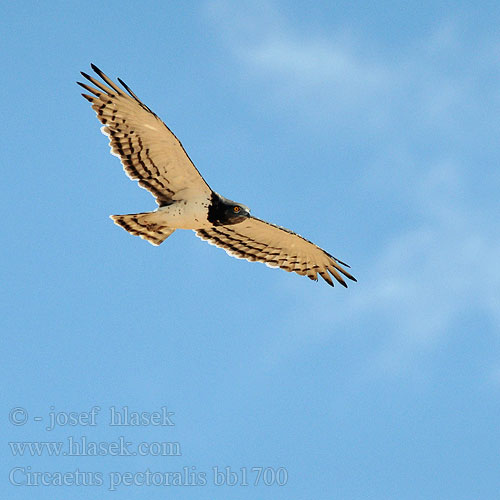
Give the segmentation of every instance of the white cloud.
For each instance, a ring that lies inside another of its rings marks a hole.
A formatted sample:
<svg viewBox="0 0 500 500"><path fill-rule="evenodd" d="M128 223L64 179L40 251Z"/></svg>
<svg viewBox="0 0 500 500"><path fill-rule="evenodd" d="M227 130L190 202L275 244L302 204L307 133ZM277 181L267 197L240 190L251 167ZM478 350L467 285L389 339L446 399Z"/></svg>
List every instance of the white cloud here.
<svg viewBox="0 0 500 500"><path fill-rule="evenodd" d="M391 78L391 74L386 69L368 61L364 61L353 53L349 48L341 43L333 43L328 40L321 39L303 40L280 36L270 36L266 41L247 50L245 56L248 62L264 71L273 72L292 81L294 85L306 83L314 85L336 84L347 92L357 87L364 89L377 88L387 86Z"/></svg>
<svg viewBox="0 0 500 500"><path fill-rule="evenodd" d="M336 112L344 123L353 117L360 130L388 127L392 133L417 126L439 130L460 129L462 120L471 119L469 101L482 95L483 103L476 102L484 113L492 112L487 100L500 99L500 91L491 84L485 93L483 82L491 80L492 70L498 79L499 71L495 69L500 41L488 39L472 43L462 34L460 18L454 17L436 22L434 28L425 36L399 46L389 47L375 39L364 39L354 36L348 28L336 27L320 33L302 26L298 27L282 14L285 9L275 2L232 2L219 0L207 2L205 10L235 59L245 70L245 74L261 80L275 92L276 105L298 108L304 116L311 114L317 122L319 116L330 123L335 119L331 112ZM394 126L402 116L411 121Z"/></svg>
<svg viewBox="0 0 500 500"><path fill-rule="evenodd" d="M413 184L413 193L408 190L405 194L414 211L419 213L418 222L390 236L384 235L380 246L354 271L360 281L346 290L326 290L322 293L311 293L311 289L296 279L291 288L279 291L289 295L293 307L289 314L289 324L276 334L263 349L263 364L273 365L299 356L307 344L322 344L337 340L342 336L356 343L363 337L374 347L361 366L353 366L353 376L371 378L378 373L387 376L410 374L426 381L426 373L422 369L422 362L435 351L444 348L458 332L468 335L481 336L484 332L474 330L472 317L481 317L480 325L490 324L492 331L500 332L500 231L485 220L482 210L468 205L463 196L464 187L460 168L450 162L428 166L427 174ZM302 305L295 310L297 299ZM499 370L493 367L493 373L498 374ZM314 330L310 329L314 317Z"/></svg>
<svg viewBox="0 0 500 500"><path fill-rule="evenodd" d="M341 109L350 113L338 114L338 121L359 120L360 133L367 131L380 137L379 146L363 174L365 186L373 191L375 199L381 196L397 220L403 210L408 215L406 223L382 232L378 246L366 262L363 279L348 293L335 295L335 312L331 312L331 298L313 301L309 307L316 318L323 318L323 328L315 338L320 341L343 330L376 328L382 332L380 344L372 359L373 369L403 372L417 356L433 350L462 328L461 323L468 314L478 314L500 333L500 234L498 216L491 217L491 205L498 210L497 202L477 194L488 189L488 184L500 185L498 168L489 168L483 157L498 159L497 108L500 101L500 73L497 67L499 40L478 40L472 46L461 36L460 19L442 20L427 37L392 52L377 46L376 40L357 40L340 30L326 38L292 27L269 2L247 9L228 24L235 12L229 3L218 1L211 14L221 28L235 57L255 78L264 80L276 88L275 100L278 112L281 101L293 106L304 116L314 107L315 117L330 122L335 119L330 111ZM294 337L293 343L299 350L304 340ZM294 325L300 324L301 318L292 318ZM304 327L309 339L315 335Z"/></svg>
<svg viewBox="0 0 500 500"><path fill-rule="evenodd" d="M275 2L241 2L237 5L227 1L219 0L206 3L206 11L236 59L257 78L265 79L275 88L277 98L285 102L295 101L295 106L301 106L301 101L294 98L298 96L307 97L318 96L327 104L333 96L336 103L344 103L348 100L356 100L396 84L391 68L387 68L377 60L372 60L360 51L356 41L345 31L337 31L332 39L312 33L307 34L296 32L283 16Z"/></svg>
<svg viewBox="0 0 500 500"><path fill-rule="evenodd" d="M390 237L385 237L379 252L365 263L362 280L346 293L335 297L335 307L332 312L331 299L325 297L320 303L316 301L310 305L313 317L322 317L324 327L318 333L318 342L344 331L350 336L355 329L361 335L374 330L380 334L380 341L371 359L366 360L367 370L397 373L410 369L420 355L424 355L443 345L458 331L463 331L462 323L470 314L482 316L496 332L500 332L500 231L485 220L482 210L468 205L462 198L461 176L458 168L449 163L429 167L427 175L414 184L413 193L405 193L410 202L420 213L419 222ZM480 331L469 331L470 335L482 335Z"/></svg>

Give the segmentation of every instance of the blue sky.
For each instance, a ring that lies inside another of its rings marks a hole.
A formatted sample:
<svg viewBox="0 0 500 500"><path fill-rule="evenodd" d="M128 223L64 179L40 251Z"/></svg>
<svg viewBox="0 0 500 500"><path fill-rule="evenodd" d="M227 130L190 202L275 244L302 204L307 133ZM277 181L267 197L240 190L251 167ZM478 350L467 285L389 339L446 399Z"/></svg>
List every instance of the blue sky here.
<svg viewBox="0 0 500 500"><path fill-rule="evenodd" d="M500 233L499 214L500 8L497 2L311 2L220 2L9 2L0 7L2 66L2 150L3 178L2 307L3 453L1 490L3 498L226 499L495 499L500 487ZM92 61L114 78L119 75L175 132L210 185L220 193L250 206L254 214L299 232L350 264L358 282L345 290L230 257L187 232L178 231L158 249L114 226L107 216L155 209L154 199L126 177L99 130L99 124L75 82ZM91 442L179 442L181 456L28 456L14 456L8 442L63 442L84 437ZM184 470L206 473L206 486L109 485L111 480L148 471L162 473ZM33 472L75 474L76 470L102 475L101 486L15 486ZM109 426L111 406L139 412L172 411L174 426ZM96 426L62 425L50 431L50 413L84 415L99 405ZM214 467L248 472L249 486L214 486ZM286 485L253 485L258 467L287 471ZM28 419L24 425L13 425L8 417L12 408L24 408Z"/></svg>

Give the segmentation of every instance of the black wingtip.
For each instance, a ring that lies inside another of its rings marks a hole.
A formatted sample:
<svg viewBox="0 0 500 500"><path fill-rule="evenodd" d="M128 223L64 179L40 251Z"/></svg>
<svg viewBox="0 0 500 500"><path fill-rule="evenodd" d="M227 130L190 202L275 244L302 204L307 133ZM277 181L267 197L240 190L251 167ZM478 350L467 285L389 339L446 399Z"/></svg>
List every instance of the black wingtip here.
<svg viewBox="0 0 500 500"><path fill-rule="evenodd" d="M324 250L322 251L331 258L337 263L347 267L348 268L352 267L351 266L337 258L332 255Z"/></svg>
<svg viewBox="0 0 500 500"><path fill-rule="evenodd" d="M118 77L117 79L118 81L129 94L132 97L143 106L145 106L130 88L122 79ZM146 108L150 111L152 111L148 109L150 108Z"/></svg>
<svg viewBox="0 0 500 500"><path fill-rule="evenodd" d="M138 100L138 99L132 91L128 86L122 79L118 77L117 79L118 81L123 87L134 99Z"/></svg>
<svg viewBox="0 0 500 500"><path fill-rule="evenodd" d="M93 71L94 71L98 74L101 75L102 71L93 63L90 64L90 65Z"/></svg>
<svg viewBox="0 0 500 500"><path fill-rule="evenodd" d="M323 279L329 286L334 287L334 283L330 276L327 274L323 275L323 273L321 276Z"/></svg>
<svg viewBox="0 0 500 500"><path fill-rule="evenodd" d="M86 79L90 81L91 81L91 78L86 72L82 71L79 73Z"/></svg>
<svg viewBox="0 0 500 500"><path fill-rule="evenodd" d="M346 282L342 279L343 278L339 276L339 277L334 276L338 283L339 283L346 288L347 288L347 285Z"/></svg>
<svg viewBox="0 0 500 500"><path fill-rule="evenodd" d="M95 64L91 63L91 67L96 74L100 77L106 82L109 83L109 80L100 68L98 68Z"/></svg>
<svg viewBox="0 0 500 500"><path fill-rule="evenodd" d="M334 257L334 258L337 262L338 263L348 268L351 268L351 266L344 262Z"/></svg>

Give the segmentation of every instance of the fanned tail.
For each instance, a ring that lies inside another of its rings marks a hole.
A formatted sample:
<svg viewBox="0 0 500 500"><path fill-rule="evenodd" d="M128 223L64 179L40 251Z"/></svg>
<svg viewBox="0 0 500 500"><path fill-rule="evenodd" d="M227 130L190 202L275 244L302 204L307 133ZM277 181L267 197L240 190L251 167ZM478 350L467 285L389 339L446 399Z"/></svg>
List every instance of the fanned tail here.
<svg viewBox="0 0 500 500"><path fill-rule="evenodd" d="M160 221L159 222L158 212L148 212L143 213L122 215L113 215L109 217L114 221L114 223L123 228L130 233L134 235L139 236L154 245L159 245L176 230L162 225Z"/></svg>

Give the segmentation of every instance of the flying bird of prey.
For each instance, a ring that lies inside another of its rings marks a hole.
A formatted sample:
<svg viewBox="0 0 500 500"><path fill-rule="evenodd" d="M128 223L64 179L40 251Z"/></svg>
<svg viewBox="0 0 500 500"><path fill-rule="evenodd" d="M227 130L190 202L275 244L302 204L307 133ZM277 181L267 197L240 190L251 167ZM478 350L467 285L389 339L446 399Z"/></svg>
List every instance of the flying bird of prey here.
<svg viewBox="0 0 500 500"><path fill-rule="evenodd" d="M225 198L211 189L188 156L181 143L160 118L143 103L122 80L117 78L124 91L92 63L92 68L102 81L85 73L80 73L94 86L78 82L90 94L82 94L91 104L103 126L100 130L110 138L111 153L119 157L127 175L153 194L159 207L155 211L135 214L110 216L114 222L132 234L137 235L155 245L159 245L177 229L193 229L198 237L224 249L229 255L251 261L260 261L271 267L279 267L317 281L319 275L333 287L332 275L339 283L347 287L342 275L352 280L357 281L343 266L348 266L308 240L289 230L252 216L248 207Z"/></svg>

